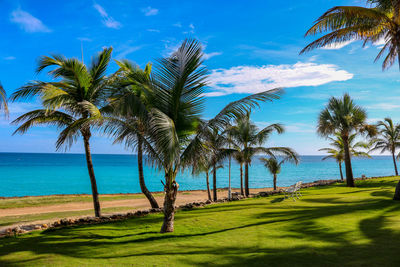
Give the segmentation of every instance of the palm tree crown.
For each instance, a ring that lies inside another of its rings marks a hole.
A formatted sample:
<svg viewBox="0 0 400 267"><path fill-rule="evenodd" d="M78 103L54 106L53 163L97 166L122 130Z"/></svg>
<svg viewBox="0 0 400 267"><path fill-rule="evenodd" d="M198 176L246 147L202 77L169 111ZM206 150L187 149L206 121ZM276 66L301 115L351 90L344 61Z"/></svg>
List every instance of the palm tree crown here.
<svg viewBox="0 0 400 267"><path fill-rule="evenodd" d="M330 32L312 42L303 49L300 53L304 53L314 49L348 41L359 40L363 40L363 47L368 43L375 43L382 40L386 42L374 60L377 61L386 53L386 55L383 61L382 68L386 69L393 65L397 59L400 67L400 33L400 17L399 13L400 9L400 1L380 0L369 0L374 5L371 7L347 6L337 6L330 9L318 18L313 26L306 32L306 36L311 35L316 35L323 32Z"/></svg>

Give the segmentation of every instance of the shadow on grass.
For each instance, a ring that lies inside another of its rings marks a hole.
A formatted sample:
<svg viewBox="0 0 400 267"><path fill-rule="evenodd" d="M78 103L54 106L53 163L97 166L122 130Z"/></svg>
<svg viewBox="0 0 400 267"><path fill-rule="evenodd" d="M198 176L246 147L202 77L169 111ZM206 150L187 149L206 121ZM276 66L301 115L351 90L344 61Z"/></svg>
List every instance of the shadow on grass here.
<svg viewBox="0 0 400 267"><path fill-rule="evenodd" d="M388 229L389 221L388 212L400 212L400 205L389 199L376 198L366 199L356 202L345 202L336 197L317 198L305 198L293 205L267 205L264 200L251 200L240 203L230 203L182 212L176 213L176 226L188 220L193 220L206 214L212 219L219 212L253 209L257 211L245 220L232 225L222 221L219 228L210 230L204 225L200 225L197 229L167 234L158 234L158 228L162 222L162 215L153 215L141 218L135 218L124 221L105 224L79 226L43 232L39 235L28 235L18 238L8 238L1 241L0 257L19 251L28 251L36 255L30 259L10 260L0 259L0 266L25 265L34 265L35 261L42 259L49 254L53 254L82 259L101 259L114 260L144 256L163 256L179 257L180 261L188 265L207 266L263 266L267 265L280 266L305 266L309 265L340 266L366 265L371 266L400 266L400 260L397 255L400 244L400 232ZM304 245L281 247L273 245L263 231L257 234L262 243L256 243L252 246L230 243L222 245L209 242L208 246L195 241L212 236L213 240L223 233L238 234L237 230L244 230L275 225L284 222L288 223L284 233L280 234L279 238L293 238L304 241ZM379 214L359 221L358 229L342 231L339 224L334 230L319 224L317 220L337 215L356 216L358 212L379 210ZM357 243L344 237L352 234L352 231L360 231L370 242ZM167 245L183 241L191 241L179 249ZM371 192L371 196L386 197L388 190ZM325 246L312 246L313 242L327 242ZM281 202L283 198L276 198L269 201L273 203ZM133 249L123 250L119 249L134 244ZM310 206L311 202L326 205ZM193 255L201 255L205 256L202 260ZM219 260L211 263L210 258ZM119 253L110 253L117 249ZM139 249L148 246L147 250Z"/></svg>

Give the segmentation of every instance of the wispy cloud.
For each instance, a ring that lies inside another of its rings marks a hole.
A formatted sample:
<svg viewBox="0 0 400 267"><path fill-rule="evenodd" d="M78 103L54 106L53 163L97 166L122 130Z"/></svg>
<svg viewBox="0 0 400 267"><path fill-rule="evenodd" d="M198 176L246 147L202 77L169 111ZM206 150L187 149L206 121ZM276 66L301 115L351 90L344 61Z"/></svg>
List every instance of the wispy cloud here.
<svg viewBox="0 0 400 267"><path fill-rule="evenodd" d="M118 29L122 27L121 23L115 20L113 17L109 16L105 9L100 5L96 3L93 6L98 12L102 18L102 22L105 26L109 28Z"/></svg>
<svg viewBox="0 0 400 267"><path fill-rule="evenodd" d="M145 8L142 8L141 10L144 14L146 16L153 16L158 14L159 10L155 8L153 8L149 6Z"/></svg>
<svg viewBox="0 0 400 267"><path fill-rule="evenodd" d="M8 61L13 60L14 60L17 58L13 56L8 56L3 58L5 59L3 60L10 60Z"/></svg>
<svg viewBox="0 0 400 267"><path fill-rule="evenodd" d="M147 29L148 32L154 32L158 33L161 31L157 29Z"/></svg>
<svg viewBox="0 0 400 267"><path fill-rule="evenodd" d="M51 32L51 31L47 26L43 24L43 22L29 13L20 9L19 9L12 11L10 18L11 22L18 24L20 28L27 32L31 33L38 32Z"/></svg>
<svg viewBox="0 0 400 267"><path fill-rule="evenodd" d="M182 26L181 22L178 22L172 25L175 27L181 28Z"/></svg>
<svg viewBox="0 0 400 267"><path fill-rule="evenodd" d="M321 49L326 50L337 50L342 48L350 44L356 40L351 40L347 41L338 43L335 43L321 47Z"/></svg>
<svg viewBox="0 0 400 267"><path fill-rule="evenodd" d="M207 60L215 56L221 55L223 53L221 52L212 52L210 53L204 53L203 56L204 59Z"/></svg>
<svg viewBox="0 0 400 267"><path fill-rule="evenodd" d="M92 39L85 37L78 37L77 40L87 42L91 42L92 40Z"/></svg>
<svg viewBox="0 0 400 267"><path fill-rule="evenodd" d="M337 65L327 64L318 64L310 62L306 63L299 62L292 65L285 64L281 65L249 66L239 66L228 69L216 69L211 72L210 79L210 85L212 92L206 93L206 96L215 96L215 92L227 94L238 93L256 93L280 87L316 86L335 81L345 81L351 79L354 75L344 70L340 70Z"/></svg>
<svg viewBox="0 0 400 267"><path fill-rule="evenodd" d="M116 56L117 59L122 59L126 57L128 55L132 53L141 49L143 47L141 46L135 46L123 45L125 46L121 46L117 51L118 52Z"/></svg>
<svg viewBox="0 0 400 267"><path fill-rule="evenodd" d="M377 103L375 104L374 104L366 106L367 109L384 110L390 110L399 109L400 107L400 105L396 104L386 103Z"/></svg>

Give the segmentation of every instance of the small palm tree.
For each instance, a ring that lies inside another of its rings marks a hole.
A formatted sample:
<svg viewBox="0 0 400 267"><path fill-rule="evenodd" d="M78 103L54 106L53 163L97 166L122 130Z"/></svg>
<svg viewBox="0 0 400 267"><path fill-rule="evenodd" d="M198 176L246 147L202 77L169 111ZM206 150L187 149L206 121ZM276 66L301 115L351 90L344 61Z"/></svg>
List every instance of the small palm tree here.
<svg viewBox="0 0 400 267"><path fill-rule="evenodd" d="M333 147L327 148L323 148L318 151L326 151L329 155L321 159L325 160L330 158L335 159L338 164L341 178L342 182L344 180L343 175L342 168L342 164L344 160L344 143L342 138L339 133L335 133L335 138L328 137L328 139L332 141L330 144ZM349 136L349 141L350 152L352 156L361 157L371 157L367 152L357 149L369 149L371 145L367 143L359 141L360 142L354 143L357 134L353 134Z"/></svg>
<svg viewBox="0 0 400 267"><path fill-rule="evenodd" d="M297 154L290 155L292 156L281 158L283 159L279 160L274 156L268 157L270 158L264 157L260 158L260 159L264 164L264 165L269 171L273 176L273 186L274 190L277 190L277 175L281 172L281 168L284 162L290 161L296 164L298 164L299 160Z"/></svg>
<svg viewBox="0 0 400 267"><path fill-rule="evenodd" d="M78 137L82 137L84 145L87 166L91 184L92 194L95 213L95 217L100 217L101 213L97 185L93 165L90 146L90 139L92 135L91 126L91 120L98 120L106 110L102 109L107 105L107 97L110 86L110 80L105 74L111 58L112 48L107 48L94 57L89 67L77 59L73 58L68 59L60 55L55 55L51 57L45 56L40 58L37 72L40 72L49 67L54 67L47 73L53 78L59 80L54 82L35 81L23 86L10 96L13 101L39 96L41 100L43 108L26 113L12 122L16 124L21 124L15 132L23 134L29 130L32 126L39 125L51 125L56 127L61 130L56 143L56 149L58 150L62 147L68 148L77 141Z"/></svg>
<svg viewBox="0 0 400 267"><path fill-rule="evenodd" d="M8 113L7 96L5 91L0 82L0 111L4 112L4 113L7 117Z"/></svg>
<svg viewBox="0 0 400 267"><path fill-rule="evenodd" d="M349 137L354 133L360 132L362 133L367 132L371 137L376 133L376 129L373 125L368 125L366 121L367 115L365 110L355 104L348 94L344 94L343 98L338 98L332 97L325 108L321 112L319 115L317 131L321 136L327 137L336 133L340 134L341 139L343 143L344 157L346 172L346 178L347 186L354 187L354 181L351 163L351 154L349 141Z"/></svg>
<svg viewBox="0 0 400 267"><path fill-rule="evenodd" d="M313 26L306 32L305 36L314 35L318 35L323 32L330 32L307 45L300 53L304 53L317 48L328 46L354 40L363 40L363 46L369 43L374 43L383 39L385 43L374 60L377 61L386 53L386 55L383 61L382 68L386 69L393 65L397 59L400 67L400 38L398 33L400 32L400 2L396 0L395 1L381 0L368 0L374 5L370 7L350 6L337 6L328 10L318 18Z"/></svg>
<svg viewBox="0 0 400 267"><path fill-rule="evenodd" d="M132 150L136 148L137 153L139 182L141 190L148 200L152 208L159 208L157 201L147 187L145 181L143 167L143 154L145 149L151 149L151 145L148 141L148 137L149 125L148 121L149 117L148 110L150 105L149 101L153 98L153 92L150 84L151 64L147 64L144 71L129 61L125 60L116 62L121 67L118 71L119 77L115 82L112 90L110 107L113 111L113 116L106 118L103 129L106 133L114 138L114 143L125 143L126 147Z"/></svg>
<svg viewBox="0 0 400 267"><path fill-rule="evenodd" d="M265 147L264 144L268 139L272 133L276 132L280 134L284 132L283 126L279 124L272 124L259 131L258 127L250 120L250 113L247 113L236 120L236 125L233 126L230 133L235 143L241 148L245 170L245 196L248 197L249 195L249 166L251 163L252 159L255 155L260 153L264 153L270 156L280 155L292 157L297 153L290 148L284 147Z"/></svg>
<svg viewBox="0 0 400 267"><path fill-rule="evenodd" d="M385 118L384 121L380 121L376 124L379 129L379 133L380 137L375 140L375 147L371 150L380 150L381 154L387 151L391 153L394 165L395 175L398 176L398 172L397 168L395 155L396 151L400 146L400 124L394 124L391 118Z"/></svg>

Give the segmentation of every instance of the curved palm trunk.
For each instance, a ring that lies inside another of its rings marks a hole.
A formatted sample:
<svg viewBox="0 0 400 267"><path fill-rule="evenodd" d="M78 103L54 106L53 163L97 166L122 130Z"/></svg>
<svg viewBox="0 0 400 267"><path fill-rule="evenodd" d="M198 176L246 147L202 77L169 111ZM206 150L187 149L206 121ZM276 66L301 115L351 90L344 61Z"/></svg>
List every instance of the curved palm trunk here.
<svg viewBox="0 0 400 267"><path fill-rule="evenodd" d="M141 137L139 135L138 138L138 165L139 179L140 187L142 192L146 197L150 203L151 207L154 208L159 208L159 206L157 202L151 193L148 189L145 183L144 177L143 166L143 150L142 145L143 147L143 141Z"/></svg>
<svg viewBox="0 0 400 267"><path fill-rule="evenodd" d="M164 217L163 223L161 228L160 233L173 232L174 230L174 223L175 203L179 186L176 182L172 173L168 173L166 174L165 175L165 182L166 180L165 188L165 192L164 205L163 209Z"/></svg>
<svg viewBox="0 0 400 267"><path fill-rule="evenodd" d="M90 136L90 132L87 134L83 135L84 145L85 149L85 153L87 164L88 171L90 179L91 185L93 202L95 214L96 218L101 216L101 211L99 197L95 176L92 159L89 140L91 135Z"/></svg>
<svg viewBox="0 0 400 267"><path fill-rule="evenodd" d="M210 200L212 200L211 195L210 187L209 182L209 173L207 169L206 176L206 184L207 186L208 200L212 201Z"/></svg>
<svg viewBox="0 0 400 267"><path fill-rule="evenodd" d="M352 169L350 152L349 149L348 138L347 134L342 136L344 147L345 160L344 158L345 163L346 177L346 182L348 187L354 187L354 181Z"/></svg>
<svg viewBox="0 0 400 267"><path fill-rule="evenodd" d="M216 178L216 167L214 164L213 169L213 201L217 201L217 193Z"/></svg>
<svg viewBox="0 0 400 267"><path fill-rule="evenodd" d="M273 184L274 190L277 190L277 176L275 173L273 176Z"/></svg>
<svg viewBox="0 0 400 267"><path fill-rule="evenodd" d="M396 161L395 156L393 151L392 153L392 157L395 171L395 175L398 176L398 173Z"/></svg>
<svg viewBox="0 0 400 267"><path fill-rule="evenodd" d="M343 182L344 178L343 175L341 162L338 163L340 172L341 179Z"/></svg>
<svg viewBox="0 0 400 267"><path fill-rule="evenodd" d="M249 195L249 172L248 163L245 163L245 196L248 197Z"/></svg>
<svg viewBox="0 0 400 267"><path fill-rule="evenodd" d="M244 164L240 163L240 183L241 195L244 196L243 180L243 165Z"/></svg>

